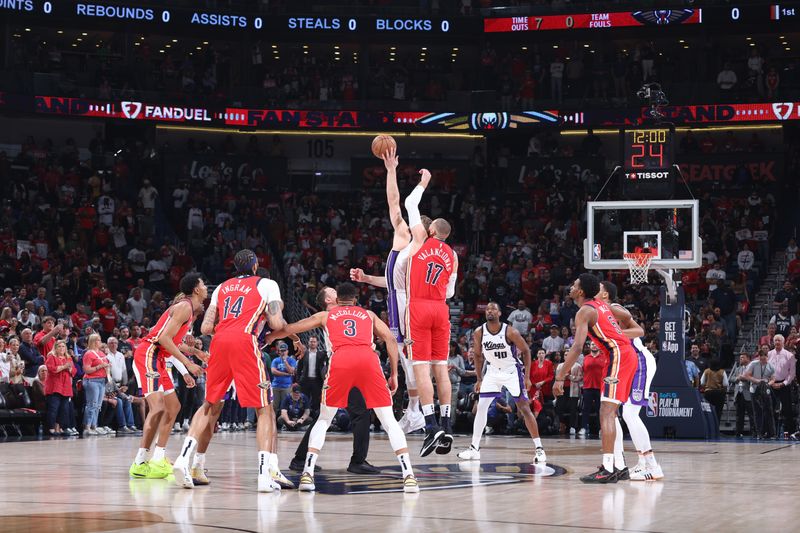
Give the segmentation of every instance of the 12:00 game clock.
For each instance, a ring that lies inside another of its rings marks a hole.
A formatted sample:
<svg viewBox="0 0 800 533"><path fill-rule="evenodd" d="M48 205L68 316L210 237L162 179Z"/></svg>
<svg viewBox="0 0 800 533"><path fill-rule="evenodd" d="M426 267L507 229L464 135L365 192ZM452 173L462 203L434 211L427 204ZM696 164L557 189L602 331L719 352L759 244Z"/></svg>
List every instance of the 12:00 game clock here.
<svg viewBox="0 0 800 533"><path fill-rule="evenodd" d="M672 170L673 164L673 142L674 132L672 128L666 127L650 127L621 130L621 166L624 173L623 186L623 192L626 196L642 198L651 195L653 200L672 193L673 188Z"/></svg>

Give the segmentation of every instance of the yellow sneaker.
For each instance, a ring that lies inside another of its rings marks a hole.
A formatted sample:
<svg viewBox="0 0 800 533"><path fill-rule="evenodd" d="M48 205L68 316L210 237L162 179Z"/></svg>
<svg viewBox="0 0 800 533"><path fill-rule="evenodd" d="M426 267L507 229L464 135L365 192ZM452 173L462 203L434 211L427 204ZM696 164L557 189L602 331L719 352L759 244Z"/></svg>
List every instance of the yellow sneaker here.
<svg viewBox="0 0 800 533"><path fill-rule="evenodd" d="M273 481L279 485L280 485L282 489L294 489L295 487L294 483L284 476L280 470L274 470L270 472Z"/></svg>
<svg viewBox="0 0 800 533"><path fill-rule="evenodd" d="M403 487L405 493L419 493L419 487L418 483L416 479L413 475L409 475L404 478Z"/></svg>
<svg viewBox="0 0 800 533"><path fill-rule="evenodd" d="M314 479L312 475L304 471L300 478L299 487L299 491L304 492L311 492L315 491Z"/></svg>
<svg viewBox="0 0 800 533"><path fill-rule="evenodd" d="M145 477L152 479L161 479L165 478L171 474L173 469L171 462L165 458L157 461L151 460L148 462L150 469L150 473Z"/></svg>
<svg viewBox="0 0 800 533"><path fill-rule="evenodd" d="M206 470L202 468L196 467L191 468L191 474L192 480L195 486L200 486L209 485L210 482L206 474Z"/></svg>
<svg viewBox="0 0 800 533"><path fill-rule="evenodd" d="M150 466L148 462L137 464L135 461L131 466L129 470L130 477L135 478L148 478L150 473Z"/></svg>

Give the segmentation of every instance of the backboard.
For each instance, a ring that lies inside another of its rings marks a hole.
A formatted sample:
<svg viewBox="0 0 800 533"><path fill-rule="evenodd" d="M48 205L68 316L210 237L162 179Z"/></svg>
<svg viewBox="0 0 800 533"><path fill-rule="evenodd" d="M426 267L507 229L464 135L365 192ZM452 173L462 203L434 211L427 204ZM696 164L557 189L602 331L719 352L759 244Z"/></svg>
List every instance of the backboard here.
<svg viewBox="0 0 800 533"><path fill-rule="evenodd" d="M656 269L685 269L700 268L702 261L702 241L699 236L699 202L695 200L648 200L644 201L611 201L589 202L587 206L587 237L584 241L584 268L606 270L629 269L623 257L623 253L648 251L655 254L650 267Z"/></svg>

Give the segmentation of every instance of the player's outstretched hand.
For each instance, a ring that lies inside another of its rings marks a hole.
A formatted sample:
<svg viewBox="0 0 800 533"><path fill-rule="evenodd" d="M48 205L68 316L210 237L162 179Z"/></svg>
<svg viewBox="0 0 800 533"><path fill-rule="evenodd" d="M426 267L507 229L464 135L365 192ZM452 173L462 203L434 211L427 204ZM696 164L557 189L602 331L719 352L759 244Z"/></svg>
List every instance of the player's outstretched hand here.
<svg viewBox="0 0 800 533"><path fill-rule="evenodd" d="M205 372L203 368L193 363L189 363L186 367L189 372L193 375L196 376L203 375Z"/></svg>
<svg viewBox="0 0 800 533"><path fill-rule="evenodd" d="M396 392L398 388L398 379L397 374L393 374L391 375L390 375L387 381L391 395L393 396Z"/></svg>
<svg viewBox="0 0 800 533"><path fill-rule="evenodd" d="M351 269L350 270L350 278L352 281L359 282L363 282L365 277L365 273L364 273L363 269L357 268L353 268Z"/></svg>
<svg viewBox="0 0 800 533"><path fill-rule="evenodd" d="M420 183L418 184L424 188L427 188L431 178L431 174L429 170L423 168L419 172L421 176Z"/></svg>
<svg viewBox="0 0 800 533"><path fill-rule="evenodd" d="M482 382L480 381L476 381L473 391L475 394L479 394L480 393L481 385Z"/></svg>
<svg viewBox="0 0 800 533"><path fill-rule="evenodd" d="M556 382L555 380L552 390L553 396L557 398L564 394L564 381L562 380L557 380Z"/></svg>
<svg viewBox="0 0 800 533"><path fill-rule="evenodd" d="M531 380L529 376L526 376L524 381L525 389L526 390L531 390L532 386L532 384Z"/></svg>
<svg viewBox="0 0 800 533"><path fill-rule="evenodd" d="M209 353L205 351L199 350L197 354L195 354L197 358L201 360L202 362L206 363L209 361L210 355Z"/></svg>
<svg viewBox="0 0 800 533"><path fill-rule="evenodd" d="M399 163L399 159L396 154L396 147L392 147L383 154L382 158L385 164L387 170L396 170Z"/></svg>
<svg viewBox="0 0 800 533"><path fill-rule="evenodd" d="M186 384L187 388L193 388L197 385L196 384L195 380L191 374L187 374L183 376L185 384Z"/></svg>

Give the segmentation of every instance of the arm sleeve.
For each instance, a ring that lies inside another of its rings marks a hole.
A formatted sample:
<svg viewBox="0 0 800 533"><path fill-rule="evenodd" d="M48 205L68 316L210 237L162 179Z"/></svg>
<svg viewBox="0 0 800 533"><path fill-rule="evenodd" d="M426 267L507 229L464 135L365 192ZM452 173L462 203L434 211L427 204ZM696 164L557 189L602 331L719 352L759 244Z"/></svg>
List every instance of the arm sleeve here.
<svg viewBox="0 0 800 533"><path fill-rule="evenodd" d="M421 223L421 216L419 210L419 203L425 190L424 188L418 185L414 189L405 200L405 204L409 217L409 227L412 228Z"/></svg>
<svg viewBox="0 0 800 533"><path fill-rule="evenodd" d="M178 370L181 375L185 375L189 373L186 367L183 363L173 356L167 357L167 361L171 362L173 366Z"/></svg>
<svg viewBox="0 0 800 533"><path fill-rule="evenodd" d="M723 372L723 386L725 386L727 388L729 386L729 382L728 378L727 373Z"/></svg>
<svg viewBox="0 0 800 533"><path fill-rule="evenodd" d="M273 280L262 278L257 285L259 293L264 301L268 303L275 301L282 301L279 285Z"/></svg>
<svg viewBox="0 0 800 533"><path fill-rule="evenodd" d="M447 287L446 292L446 298L452 298L455 293L456 284L458 275L457 272L453 272L449 278Z"/></svg>

